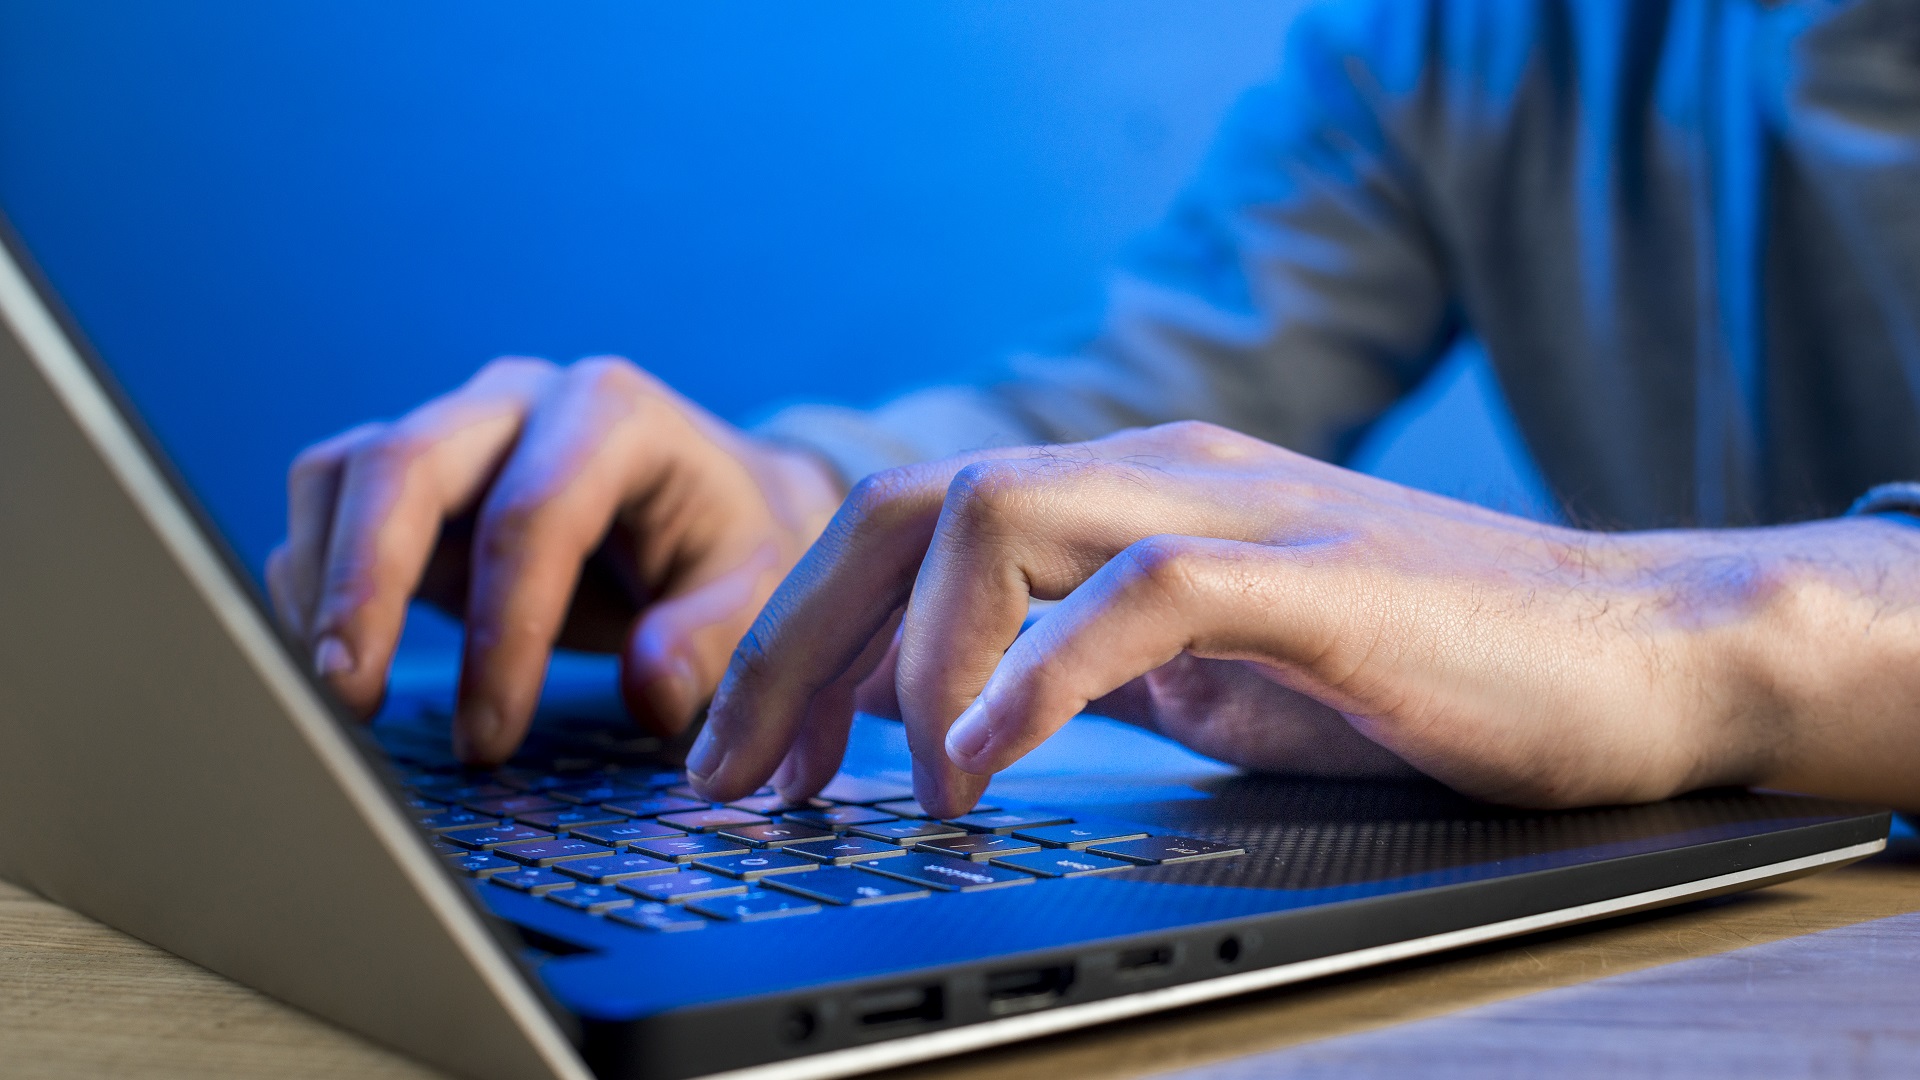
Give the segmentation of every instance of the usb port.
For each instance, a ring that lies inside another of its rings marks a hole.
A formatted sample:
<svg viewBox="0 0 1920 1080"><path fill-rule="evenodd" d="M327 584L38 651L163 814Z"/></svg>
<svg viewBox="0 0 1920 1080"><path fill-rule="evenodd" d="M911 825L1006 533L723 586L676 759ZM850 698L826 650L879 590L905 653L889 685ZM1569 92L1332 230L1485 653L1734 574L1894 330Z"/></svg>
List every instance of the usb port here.
<svg viewBox="0 0 1920 1080"><path fill-rule="evenodd" d="M1062 998L1073 983L1075 972L1072 964L993 973L988 976L986 986L989 1011L997 1015L1027 1011L1044 1007Z"/></svg>
<svg viewBox="0 0 1920 1080"><path fill-rule="evenodd" d="M917 1023L937 1022L944 1018L944 990L939 984L919 987L903 987L871 993L855 998L853 1011L860 1025L867 1027L879 1027Z"/></svg>
<svg viewBox="0 0 1920 1080"><path fill-rule="evenodd" d="M1117 969L1122 975L1141 974L1172 967L1174 955L1172 947L1168 945L1156 945L1124 950L1117 957Z"/></svg>

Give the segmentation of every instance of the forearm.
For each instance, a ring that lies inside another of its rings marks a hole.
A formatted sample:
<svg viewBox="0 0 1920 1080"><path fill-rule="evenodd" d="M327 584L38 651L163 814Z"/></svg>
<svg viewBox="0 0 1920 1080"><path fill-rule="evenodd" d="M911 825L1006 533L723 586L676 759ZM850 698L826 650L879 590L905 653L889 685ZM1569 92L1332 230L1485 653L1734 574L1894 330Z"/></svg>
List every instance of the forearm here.
<svg viewBox="0 0 1920 1080"><path fill-rule="evenodd" d="M1869 516L1725 534L1725 556L1699 564L1705 588L1721 600L1704 605L1701 641L1704 735L1700 778L1705 782L1738 782L1893 806L1906 810L1920 809L1920 523L1886 516Z"/></svg>

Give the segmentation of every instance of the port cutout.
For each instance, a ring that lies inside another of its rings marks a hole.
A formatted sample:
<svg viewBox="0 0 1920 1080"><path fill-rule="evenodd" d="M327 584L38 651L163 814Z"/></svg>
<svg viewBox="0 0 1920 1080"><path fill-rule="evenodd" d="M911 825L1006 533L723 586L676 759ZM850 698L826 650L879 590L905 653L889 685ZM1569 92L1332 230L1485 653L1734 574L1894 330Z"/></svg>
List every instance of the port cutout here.
<svg viewBox="0 0 1920 1080"><path fill-rule="evenodd" d="M862 1027L881 1027L914 1023L932 1023L944 1019L944 990L939 984L915 987L902 987L879 991L856 997L853 1006L853 1011Z"/></svg>
<svg viewBox="0 0 1920 1080"><path fill-rule="evenodd" d="M1075 970L1072 964L991 973L987 978L986 987L989 1012L998 1015L1028 1011L1049 1006L1063 997L1074 981Z"/></svg>
<svg viewBox="0 0 1920 1080"><path fill-rule="evenodd" d="M1146 974L1170 968L1174 961L1174 951L1171 945L1162 944L1123 950L1118 954L1116 966L1120 974L1127 975Z"/></svg>

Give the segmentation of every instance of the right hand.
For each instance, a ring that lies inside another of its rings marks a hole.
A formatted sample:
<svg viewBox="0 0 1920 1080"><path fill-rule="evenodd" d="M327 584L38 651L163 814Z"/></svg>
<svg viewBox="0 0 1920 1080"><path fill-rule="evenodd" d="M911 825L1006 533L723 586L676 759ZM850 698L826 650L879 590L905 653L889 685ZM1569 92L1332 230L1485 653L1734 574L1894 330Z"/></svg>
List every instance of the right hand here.
<svg viewBox="0 0 1920 1080"><path fill-rule="evenodd" d="M465 385L393 422L362 425L305 450L289 470L289 533L268 562L268 583L279 617L312 649L316 671L363 717L378 709L410 600L417 595L465 620L466 638L453 736L457 753L471 764L494 764L507 759L525 736L556 644L620 655L623 694L636 720L662 735L679 733L711 695L736 644L781 579L830 519L842 496L836 479L812 456L756 441L696 406L623 358L593 358L563 368L539 359L505 358L490 363Z"/></svg>

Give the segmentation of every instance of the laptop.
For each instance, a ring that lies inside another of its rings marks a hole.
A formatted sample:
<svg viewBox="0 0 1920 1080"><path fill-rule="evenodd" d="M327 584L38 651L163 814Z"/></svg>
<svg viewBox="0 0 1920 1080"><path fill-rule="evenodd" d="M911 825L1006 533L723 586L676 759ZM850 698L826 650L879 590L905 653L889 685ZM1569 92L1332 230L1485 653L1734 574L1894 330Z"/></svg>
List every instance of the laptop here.
<svg viewBox="0 0 1920 1080"><path fill-rule="evenodd" d="M1087 716L995 783L973 814L930 820L912 800L900 727L862 716L843 773L809 805L785 806L771 792L715 807L685 787L674 748L626 726L592 661L559 664L533 736L505 768L464 771L448 751L446 680L427 668L403 674L388 710L370 727L349 720L268 616L254 572L239 563L96 355L10 230L0 255L0 877L456 1075L489 1078L808 1080L857 1074L1590 920L1760 886L1857 860L1883 848L1891 820L1884 810L1780 794L1714 790L1652 805L1545 813L1482 805L1425 782L1341 782L1239 774L1126 726Z"/></svg>

